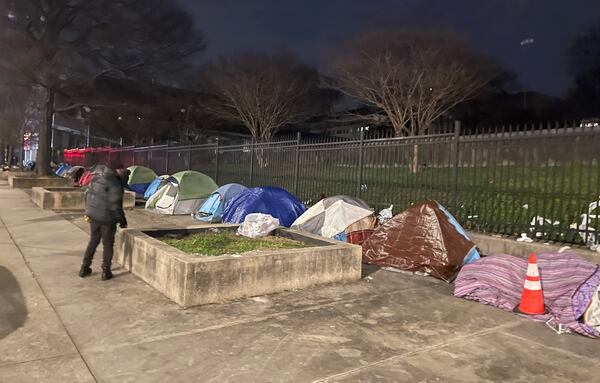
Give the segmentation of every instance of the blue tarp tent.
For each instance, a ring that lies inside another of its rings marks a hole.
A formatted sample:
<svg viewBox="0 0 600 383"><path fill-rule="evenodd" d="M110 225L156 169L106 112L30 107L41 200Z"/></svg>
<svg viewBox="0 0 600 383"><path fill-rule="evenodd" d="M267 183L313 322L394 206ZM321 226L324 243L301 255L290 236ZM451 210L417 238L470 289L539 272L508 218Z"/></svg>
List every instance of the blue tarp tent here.
<svg viewBox="0 0 600 383"><path fill-rule="evenodd" d="M161 187L165 185L170 181L167 180L171 177L168 175L162 175L151 182L144 193L144 199L147 200L158 191Z"/></svg>
<svg viewBox="0 0 600 383"><path fill-rule="evenodd" d="M295 220L307 210L304 204L291 194L283 189L275 187L258 187L245 190L232 199L226 205L223 214L223 222L228 223L239 223L243 222L247 214L254 213L259 213L268 214L280 220L281 226L290 227Z"/></svg>
<svg viewBox="0 0 600 383"><path fill-rule="evenodd" d="M31 160L24 162L24 167L26 171L31 171L35 170L36 162Z"/></svg>
<svg viewBox="0 0 600 383"><path fill-rule="evenodd" d="M135 165L128 168L129 172L128 186L130 190L135 192L137 196L142 197L150 184L157 178L156 174L152 169L142 166Z"/></svg>
<svg viewBox="0 0 600 383"><path fill-rule="evenodd" d="M245 186L235 183L231 183L220 187L205 201L194 216L199 221L210 223L220 222L222 218L224 208L226 203L242 192L247 189Z"/></svg>
<svg viewBox="0 0 600 383"><path fill-rule="evenodd" d="M440 210L446 215L448 220L463 237L468 240L471 240L466 232L458 222L454 216L444 207L438 203ZM473 247L465 257L462 264L467 264L472 263L480 259L481 257L476 247Z"/></svg>
<svg viewBox="0 0 600 383"><path fill-rule="evenodd" d="M59 165L55 173L55 175L62 177L71 167L71 165L63 163Z"/></svg>

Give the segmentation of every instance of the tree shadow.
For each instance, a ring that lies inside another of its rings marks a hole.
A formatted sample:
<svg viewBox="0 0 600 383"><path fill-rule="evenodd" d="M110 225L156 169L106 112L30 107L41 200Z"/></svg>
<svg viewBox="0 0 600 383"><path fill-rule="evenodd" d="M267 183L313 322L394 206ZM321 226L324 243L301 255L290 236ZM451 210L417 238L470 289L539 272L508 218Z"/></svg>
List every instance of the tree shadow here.
<svg viewBox="0 0 600 383"><path fill-rule="evenodd" d="M13 274L9 270L4 267L0 266L0 302L3 302L0 305L0 340L4 338L15 331L25 323L28 313L23 294L17 281Z"/></svg>

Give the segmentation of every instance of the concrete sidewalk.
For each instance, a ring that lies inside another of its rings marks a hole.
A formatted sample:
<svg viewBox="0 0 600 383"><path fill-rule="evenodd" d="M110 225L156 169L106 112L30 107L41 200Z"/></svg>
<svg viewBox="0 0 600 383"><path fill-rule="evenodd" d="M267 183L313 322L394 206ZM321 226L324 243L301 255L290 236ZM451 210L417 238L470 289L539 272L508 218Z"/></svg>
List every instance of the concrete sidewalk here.
<svg viewBox="0 0 600 383"><path fill-rule="evenodd" d="M4 215L0 213L0 382L31 382L36 381L65 382L69 381L86 382L93 382L94 380L83 359L76 348L68 332L59 318L54 308L47 299L27 264L20 249L16 246L2 219ZM1 194L2 206L0 210L4 213L7 205L23 202L20 195L9 196Z"/></svg>
<svg viewBox="0 0 600 383"><path fill-rule="evenodd" d="M368 277L357 283L329 286L183 310L134 276L115 268L116 278L107 282L100 282L97 263L91 278L77 278L81 255L89 237L84 231L59 215L36 208L24 192L0 186L0 218L5 226L0 229L0 282L2 302L9 301L0 308L0 381L99 382L374 382L455 381L460 382L511 381L545 382L596 381L600 358L600 341L573 335L557 335L545 326L490 307L452 297L452 287L438 280L367 269ZM130 220L134 225L145 221L135 211ZM8 327L3 324L8 314L10 318ZM69 217L80 224L77 217Z"/></svg>

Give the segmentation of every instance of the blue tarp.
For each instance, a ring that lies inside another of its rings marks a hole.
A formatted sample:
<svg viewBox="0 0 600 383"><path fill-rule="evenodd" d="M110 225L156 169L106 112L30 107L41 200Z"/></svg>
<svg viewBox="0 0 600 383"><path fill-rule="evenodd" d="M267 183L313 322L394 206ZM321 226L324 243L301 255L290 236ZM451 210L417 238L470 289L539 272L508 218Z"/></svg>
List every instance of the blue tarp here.
<svg viewBox="0 0 600 383"><path fill-rule="evenodd" d="M239 223L243 222L247 214L256 213L268 214L278 219L281 225L289 228L295 220L307 210L304 204L291 194L283 189L275 187L258 187L245 190L232 199L226 205L223 214L223 222L228 223Z"/></svg>
<svg viewBox="0 0 600 383"><path fill-rule="evenodd" d="M24 163L24 167L26 171L33 171L35 169L36 163L35 161L29 160Z"/></svg>
<svg viewBox="0 0 600 383"><path fill-rule="evenodd" d="M71 165L62 163L64 164L60 164L55 173L55 175L60 176L62 177L71 167Z"/></svg>
<svg viewBox="0 0 600 383"><path fill-rule="evenodd" d="M169 176L161 176L150 183L148 187L145 190L144 195L144 199L147 200L153 195L160 189L160 187L164 186L168 181Z"/></svg>
<svg viewBox="0 0 600 383"><path fill-rule="evenodd" d="M468 236L466 232L451 213L444 207L438 203L440 209L447 217L449 222L455 227L456 231L462 235L465 239L472 240ZM471 263L480 259L481 257L476 247L473 247L470 251L465 257L462 264L467 264Z"/></svg>
<svg viewBox="0 0 600 383"><path fill-rule="evenodd" d="M132 191L136 193L136 195L141 196L145 195L145 193L148 188L152 183L137 183L139 184L134 184L128 185L128 188Z"/></svg>
<svg viewBox="0 0 600 383"><path fill-rule="evenodd" d="M222 218L224 208L226 203L242 192L247 189L245 186L239 184L231 183L220 187L203 203L194 217L199 221L211 223L220 222Z"/></svg>

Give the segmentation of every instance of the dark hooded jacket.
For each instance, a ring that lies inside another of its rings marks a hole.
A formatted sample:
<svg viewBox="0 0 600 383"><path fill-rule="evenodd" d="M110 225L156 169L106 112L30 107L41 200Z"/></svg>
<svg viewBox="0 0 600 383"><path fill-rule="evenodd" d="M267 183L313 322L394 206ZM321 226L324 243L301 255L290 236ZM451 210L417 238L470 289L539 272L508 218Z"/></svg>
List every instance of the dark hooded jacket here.
<svg viewBox="0 0 600 383"><path fill-rule="evenodd" d="M124 180L126 174L121 178L116 172L109 168L104 168L101 173L97 174L93 179L86 192L85 198L86 206L86 214L93 220L101 223L110 224L120 223L122 227L127 224L123 210Z"/></svg>

